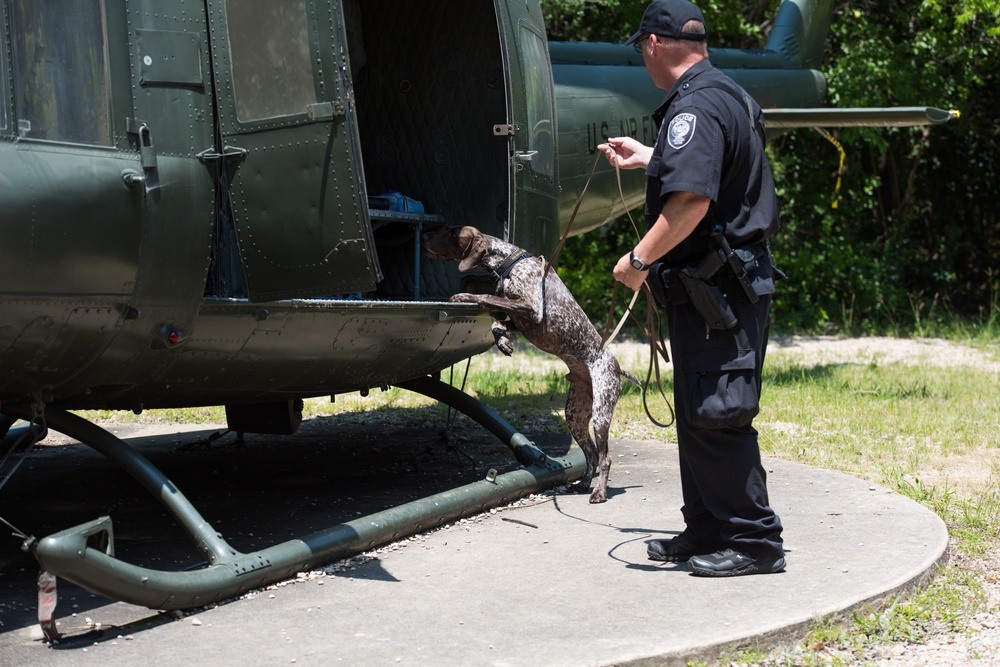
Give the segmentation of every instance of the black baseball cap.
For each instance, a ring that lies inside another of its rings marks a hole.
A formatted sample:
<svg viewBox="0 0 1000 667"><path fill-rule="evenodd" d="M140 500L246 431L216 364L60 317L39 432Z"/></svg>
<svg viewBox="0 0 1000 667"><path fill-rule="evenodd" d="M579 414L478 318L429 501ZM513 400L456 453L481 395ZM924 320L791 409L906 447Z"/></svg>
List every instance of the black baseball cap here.
<svg viewBox="0 0 1000 667"><path fill-rule="evenodd" d="M683 27L688 21L696 20L705 25L703 15L700 9L689 0L656 0L647 7L644 13L639 30L626 41L625 45L632 44L644 35L651 34L678 39L697 41L705 40L708 36L703 33L682 32Z"/></svg>

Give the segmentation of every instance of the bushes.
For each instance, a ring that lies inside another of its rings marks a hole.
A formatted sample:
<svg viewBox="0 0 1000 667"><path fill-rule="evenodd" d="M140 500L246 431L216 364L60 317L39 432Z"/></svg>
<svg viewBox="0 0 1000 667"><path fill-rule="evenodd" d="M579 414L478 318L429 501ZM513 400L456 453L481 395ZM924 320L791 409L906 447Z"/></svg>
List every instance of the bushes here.
<svg viewBox="0 0 1000 667"><path fill-rule="evenodd" d="M926 333L957 320L979 323L996 322L1000 287L1000 208L996 204L1000 174L1000 124L995 121L1000 105L1000 28L993 17L1000 11L1000 0L919 1L836 3L824 71L828 79L830 107L931 106L962 111L961 120L930 128L849 129L832 132L847 152L842 189L832 207L839 160L837 149L816 131L800 129L772 139L769 149L782 203L782 230L773 242L778 265L791 276L780 288L774 307L776 327L780 332ZM626 222L569 240L560 259L560 268L594 321L604 321L611 290L610 267L634 242L630 225ZM557 22L592 39L621 40L633 31L646 2L600 0L594 3L546 2L548 13L573 7L572 19ZM712 16L713 46L748 46L761 44L761 32L778 3L743 1L738 8L718 2L702 2L707 16Z"/></svg>
<svg viewBox="0 0 1000 667"><path fill-rule="evenodd" d="M986 321L996 312L998 277L992 267L1000 250L1000 221L993 200L1000 169L1000 133L991 111L999 102L997 72L1000 61L1000 31L991 17L1000 7L998 2L912 3L897 1L836 6L826 66L831 106L932 106L963 111L959 121L932 128L851 129L835 133L847 152L843 188L836 209L830 205L838 154L819 133L799 130L772 142L772 155L783 204L784 228L775 243L777 256L792 277L776 301L775 311L780 327L801 330L833 329L853 332L918 331L957 319Z"/></svg>

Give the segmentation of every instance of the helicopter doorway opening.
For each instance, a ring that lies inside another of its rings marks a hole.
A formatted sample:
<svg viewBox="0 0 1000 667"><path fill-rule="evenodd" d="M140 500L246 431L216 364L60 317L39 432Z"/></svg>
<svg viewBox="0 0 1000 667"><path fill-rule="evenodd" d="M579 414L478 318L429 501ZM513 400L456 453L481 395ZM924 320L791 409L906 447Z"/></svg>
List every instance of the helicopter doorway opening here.
<svg viewBox="0 0 1000 667"><path fill-rule="evenodd" d="M434 225L473 225L488 233L507 238L511 230L513 213L511 138L493 129L511 123L508 62L497 6L493 0L447 0L409 4L394 0L343 0L340 17L304 0L278 4L257 0L213 0L209 2L219 132L216 227L206 296L264 301L292 299L356 299L386 301L442 301L460 290L461 278L455 266L421 259L418 232ZM385 205L395 197L418 205L419 214Z"/></svg>
<svg viewBox="0 0 1000 667"><path fill-rule="evenodd" d="M492 0L448 0L430 3L399 2L395 0L343 0L367 198L378 260L384 276L372 297L387 300L412 300L418 286L420 300L444 300L460 290L460 277L454 264L420 259L413 221L382 210L385 192L398 193L420 203L424 212L447 225L472 225L496 236L505 236L510 224L511 183L508 138L494 135L494 125L508 122L507 76L496 6Z"/></svg>

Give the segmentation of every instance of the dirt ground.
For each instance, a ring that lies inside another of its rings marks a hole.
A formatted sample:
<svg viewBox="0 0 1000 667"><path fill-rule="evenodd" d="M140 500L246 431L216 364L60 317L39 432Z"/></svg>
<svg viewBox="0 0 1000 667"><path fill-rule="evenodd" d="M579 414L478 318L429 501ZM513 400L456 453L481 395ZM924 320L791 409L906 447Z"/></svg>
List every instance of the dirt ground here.
<svg viewBox="0 0 1000 667"><path fill-rule="evenodd" d="M970 366L990 372L1000 372L1000 354L996 351L992 354L968 345L948 340L935 338L911 338L869 337L849 338L833 336L791 336L772 339L768 348L768 355L790 355L808 365L816 365L842 363L872 363L922 365L941 367ZM646 343L621 343L615 349L620 359L627 360L631 358L645 360L648 356Z"/></svg>

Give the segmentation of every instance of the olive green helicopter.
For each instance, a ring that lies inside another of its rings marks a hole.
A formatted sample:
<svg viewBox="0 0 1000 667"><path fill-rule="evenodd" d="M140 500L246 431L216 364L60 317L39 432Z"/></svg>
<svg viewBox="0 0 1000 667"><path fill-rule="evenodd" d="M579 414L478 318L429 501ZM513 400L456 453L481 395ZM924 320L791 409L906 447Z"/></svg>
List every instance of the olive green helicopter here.
<svg viewBox="0 0 1000 667"><path fill-rule="evenodd" d="M491 409L439 378L441 372L492 347L491 314L448 298L465 288L455 265L422 257L421 232L445 225L472 225L542 256L553 253L590 178L570 233L579 234L613 221L643 202L643 175L615 172L595 151L606 136L627 134L653 142L652 112L662 99L633 49L616 44L548 43L538 0L0 0L0 458L12 466L52 429L90 446L120 465L164 505L207 560L203 569L169 573L115 559L111 517L101 517L30 544L44 571L107 597L157 609L182 609L207 604L499 503L580 478L585 460L575 447L561 459L548 456ZM390 386L419 392L467 414L510 447L520 468L455 490L251 553L234 550L167 478L129 444L72 411L85 409L130 410L225 405L229 428L240 433L293 433L301 420L302 400ZM933 108L824 110L825 78L819 70L833 0L785 0L764 47L755 51L713 49L710 56L765 107L768 133L796 127L939 123L953 115Z"/></svg>

